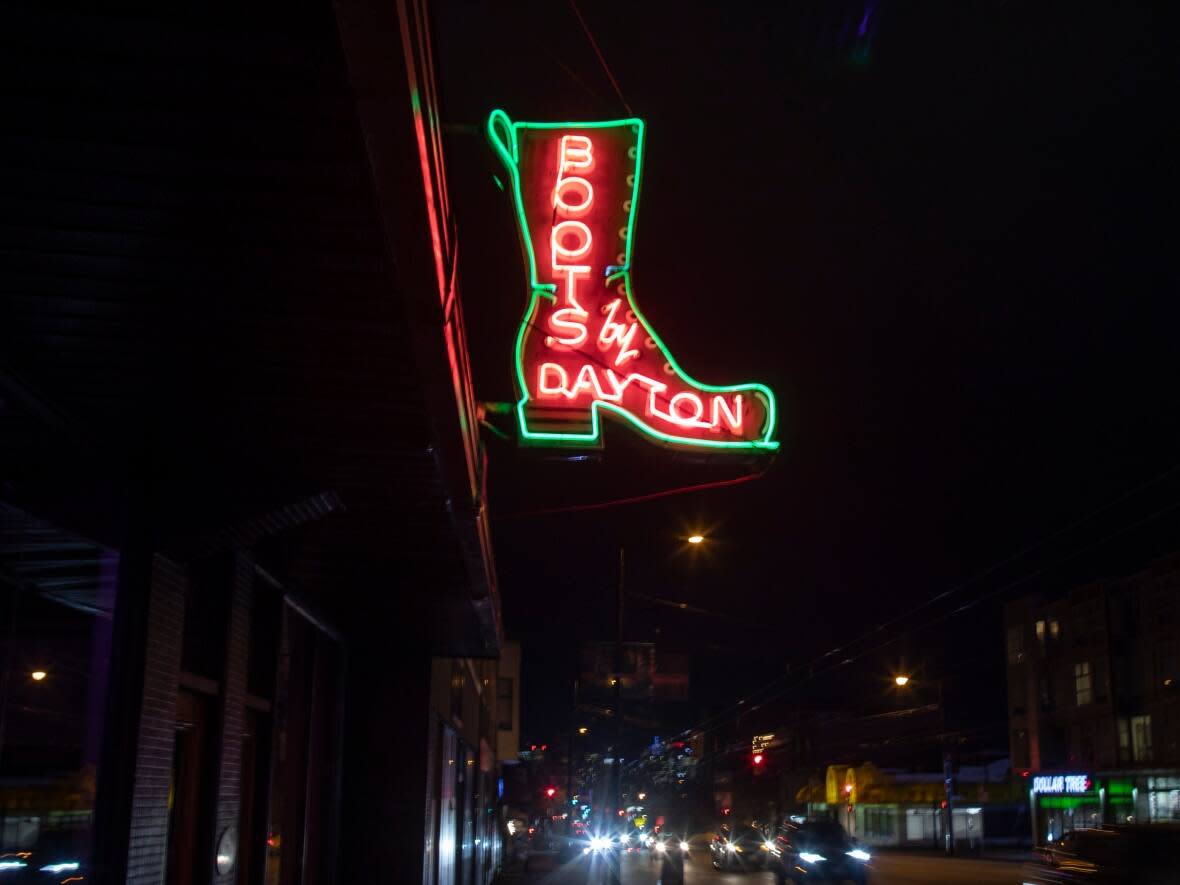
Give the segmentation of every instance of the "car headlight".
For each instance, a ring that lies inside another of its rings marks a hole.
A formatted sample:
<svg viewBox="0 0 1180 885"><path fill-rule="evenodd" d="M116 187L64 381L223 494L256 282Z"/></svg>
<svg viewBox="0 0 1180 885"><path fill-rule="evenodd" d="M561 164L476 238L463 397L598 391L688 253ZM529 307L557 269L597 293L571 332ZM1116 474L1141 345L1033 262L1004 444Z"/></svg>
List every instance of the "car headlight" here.
<svg viewBox="0 0 1180 885"><path fill-rule="evenodd" d="M680 841L679 846L680 850L686 852L690 850L690 846L689 842L685 841Z"/></svg>
<svg viewBox="0 0 1180 885"><path fill-rule="evenodd" d="M598 836L593 836L590 841L590 847L594 850L602 850L608 847L610 843L609 839Z"/></svg>
<svg viewBox="0 0 1180 885"><path fill-rule="evenodd" d="M806 863L812 864L824 861L826 858L821 855L809 852L799 852L799 858Z"/></svg>
<svg viewBox="0 0 1180 885"><path fill-rule="evenodd" d="M767 851L771 851L774 847L774 843L768 840L762 843L762 849Z"/></svg>
<svg viewBox="0 0 1180 885"><path fill-rule="evenodd" d="M856 849L846 852L847 855L861 861L866 862L871 859L871 854L868 852L861 849Z"/></svg>
<svg viewBox="0 0 1180 885"><path fill-rule="evenodd" d="M663 853L667 851L667 845L663 841L655 843L655 850L660 853Z"/></svg>
<svg viewBox="0 0 1180 885"><path fill-rule="evenodd" d="M731 853L737 851L737 846L732 843L727 842L725 845L725 850Z"/></svg>

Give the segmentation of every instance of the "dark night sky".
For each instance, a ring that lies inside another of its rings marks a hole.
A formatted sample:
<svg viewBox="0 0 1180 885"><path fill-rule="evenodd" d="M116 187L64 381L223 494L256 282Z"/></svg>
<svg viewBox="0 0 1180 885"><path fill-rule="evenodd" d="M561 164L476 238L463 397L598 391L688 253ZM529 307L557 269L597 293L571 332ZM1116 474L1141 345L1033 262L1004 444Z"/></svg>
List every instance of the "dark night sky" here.
<svg viewBox="0 0 1180 885"><path fill-rule="evenodd" d="M780 396L782 450L764 479L610 511L528 517L519 514L736 475L748 467L704 468L610 428L601 462L550 461L489 438L495 542L508 634L526 641L526 734L539 740L565 725L576 639L611 636L617 544L627 539L630 588L732 613L747 624L635 607L628 633L694 649L705 700L720 703L908 609L1085 514L1180 461L1177 271L1173 256L1177 202L1172 55L1165 27L1136 4L834 2L689 5L584 1L581 7L634 112L649 122L649 140L635 262L636 297L688 372L711 382L765 380ZM499 171L479 131L494 106L521 120L612 118L625 114L567 3L485 4L452 1L436 10L442 96L477 394L489 402L513 399L510 344L525 301L524 278L510 208L490 176ZM959 604L1035 572L1035 578L925 632L885 631L904 640L856 666L829 693L870 685L899 657L983 691L971 714L983 721L1003 718L1001 600L1032 589L1052 591L1099 575L1125 573L1178 546L1175 512L1098 545L1099 539L1180 499L1179 473L968 587L951 601ZM677 536L701 526L716 540L706 554L679 553ZM944 605L902 620L907 629L949 608ZM1068 564L1037 571L1084 547Z"/></svg>

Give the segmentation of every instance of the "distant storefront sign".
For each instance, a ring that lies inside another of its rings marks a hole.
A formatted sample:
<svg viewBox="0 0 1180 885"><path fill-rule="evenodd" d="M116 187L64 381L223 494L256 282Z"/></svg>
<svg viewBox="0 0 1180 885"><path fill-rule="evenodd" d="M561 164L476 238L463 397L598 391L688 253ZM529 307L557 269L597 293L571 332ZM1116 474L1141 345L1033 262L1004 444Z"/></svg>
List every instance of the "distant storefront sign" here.
<svg viewBox="0 0 1180 885"><path fill-rule="evenodd" d="M1044 775L1034 776L1032 780L1032 792L1036 794L1082 794L1090 792L1092 788L1092 781L1088 774L1062 774L1060 775Z"/></svg>

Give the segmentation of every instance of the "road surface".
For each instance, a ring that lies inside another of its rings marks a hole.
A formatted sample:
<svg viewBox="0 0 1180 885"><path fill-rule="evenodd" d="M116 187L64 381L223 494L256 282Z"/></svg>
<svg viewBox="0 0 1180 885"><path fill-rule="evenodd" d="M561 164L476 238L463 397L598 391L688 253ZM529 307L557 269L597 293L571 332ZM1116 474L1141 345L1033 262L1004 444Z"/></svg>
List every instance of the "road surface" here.
<svg viewBox="0 0 1180 885"><path fill-rule="evenodd" d="M1017 885L1020 881L1020 864L998 861L956 859L919 855L887 854L873 857L869 885ZM537 868L526 877L520 875L505 877L505 885L599 885L599 880L590 880L589 867L585 860L579 859L563 866L555 863L537 863ZM773 876L765 872L737 873L719 873L712 868L707 851L694 851L687 872L686 885L773 885ZM623 863L623 885L658 885L658 868L642 856L628 856Z"/></svg>

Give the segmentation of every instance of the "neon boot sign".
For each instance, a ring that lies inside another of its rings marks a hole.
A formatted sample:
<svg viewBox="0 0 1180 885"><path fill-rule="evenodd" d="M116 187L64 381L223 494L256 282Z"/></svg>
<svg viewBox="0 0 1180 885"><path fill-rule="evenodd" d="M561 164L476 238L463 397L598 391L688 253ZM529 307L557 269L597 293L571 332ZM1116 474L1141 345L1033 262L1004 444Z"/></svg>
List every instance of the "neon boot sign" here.
<svg viewBox="0 0 1180 885"><path fill-rule="evenodd" d="M756 383L717 386L699 383L684 372L636 305L631 279L634 230L643 161L644 123L638 119L583 123L513 123L503 111L493 111L486 126L492 146L507 169L529 275L530 296L515 342L516 379L520 396L516 409L521 439L527 443L545 445L599 445L604 412L656 440L672 446L727 451L775 451L776 401L768 386Z"/></svg>

